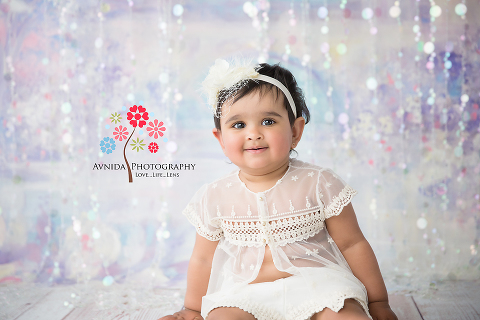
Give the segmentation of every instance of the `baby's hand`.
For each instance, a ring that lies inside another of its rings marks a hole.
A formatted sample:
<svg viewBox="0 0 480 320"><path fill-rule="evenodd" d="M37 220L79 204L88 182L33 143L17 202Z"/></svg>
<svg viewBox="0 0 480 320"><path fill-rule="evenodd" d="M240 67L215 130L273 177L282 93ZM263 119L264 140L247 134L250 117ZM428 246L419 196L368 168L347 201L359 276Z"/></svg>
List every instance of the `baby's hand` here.
<svg viewBox="0 0 480 320"><path fill-rule="evenodd" d="M190 310L182 310L178 312L177 312L172 315L168 315L163 317L157 320L204 320L200 313Z"/></svg>
<svg viewBox="0 0 480 320"><path fill-rule="evenodd" d="M373 319L374 320L398 320L397 316L395 314L391 309L387 301L379 301L379 302L375 302L369 303L368 308L369 306L369 312Z"/></svg>

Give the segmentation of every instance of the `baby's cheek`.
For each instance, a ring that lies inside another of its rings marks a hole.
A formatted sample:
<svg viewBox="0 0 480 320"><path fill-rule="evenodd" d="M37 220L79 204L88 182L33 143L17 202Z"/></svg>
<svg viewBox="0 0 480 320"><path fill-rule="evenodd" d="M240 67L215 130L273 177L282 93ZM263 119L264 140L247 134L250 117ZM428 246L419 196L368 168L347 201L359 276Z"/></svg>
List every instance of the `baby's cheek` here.
<svg viewBox="0 0 480 320"><path fill-rule="evenodd" d="M289 151L291 147L291 140L288 136L286 137L278 137L274 140L278 150L282 152L289 152Z"/></svg>
<svg viewBox="0 0 480 320"><path fill-rule="evenodd" d="M225 142L225 147L231 151L238 151L238 149L243 149L243 141L241 138L234 136L229 136Z"/></svg>

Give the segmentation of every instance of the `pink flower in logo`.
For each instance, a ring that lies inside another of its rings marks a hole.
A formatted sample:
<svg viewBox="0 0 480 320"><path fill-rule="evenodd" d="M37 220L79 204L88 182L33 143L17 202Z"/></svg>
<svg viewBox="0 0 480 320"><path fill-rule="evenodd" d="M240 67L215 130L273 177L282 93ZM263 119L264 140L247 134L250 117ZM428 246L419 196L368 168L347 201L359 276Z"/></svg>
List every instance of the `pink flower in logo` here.
<svg viewBox="0 0 480 320"><path fill-rule="evenodd" d="M113 133L115 139L121 141L125 139L127 139L128 131L127 133L127 128L120 125L119 127L115 127L115 129Z"/></svg>
<svg viewBox="0 0 480 320"><path fill-rule="evenodd" d="M149 127L145 130L149 131L149 136L152 137L152 136L156 139L163 136L163 132L161 132L166 130L166 128L161 126L165 123L161 122L160 122L156 119L155 118L154 122L149 122Z"/></svg>
<svg viewBox="0 0 480 320"><path fill-rule="evenodd" d="M146 109L141 106L138 106L138 108L135 104L134 106L129 108L130 111L127 114L127 121L128 119L133 127L137 127L137 124L141 129L145 124L146 126L146 120L149 120L148 112L146 112Z"/></svg>
<svg viewBox="0 0 480 320"><path fill-rule="evenodd" d="M151 142L148 146L149 151L152 153L156 153L159 149L159 147L157 143L153 142Z"/></svg>

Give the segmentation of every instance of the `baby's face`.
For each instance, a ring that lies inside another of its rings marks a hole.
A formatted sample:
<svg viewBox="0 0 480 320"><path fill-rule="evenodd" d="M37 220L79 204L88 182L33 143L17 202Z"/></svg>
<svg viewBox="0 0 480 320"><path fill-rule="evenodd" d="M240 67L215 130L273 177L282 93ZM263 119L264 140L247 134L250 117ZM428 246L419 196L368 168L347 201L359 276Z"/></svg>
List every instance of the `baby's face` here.
<svg viewBox="0 0 480 320"><path fill-rule="evenodd" d="M275 93L271 91L261 96L259 92L255 91L236 102L230 107L227 114L221 118L221 132L214 129L214 133L227 157L242 170L258 174L267 173L278 168L288 162L290 149L292 145L293 133L289 122L287 110L283 104L283 94L276 99Z"/></svg>

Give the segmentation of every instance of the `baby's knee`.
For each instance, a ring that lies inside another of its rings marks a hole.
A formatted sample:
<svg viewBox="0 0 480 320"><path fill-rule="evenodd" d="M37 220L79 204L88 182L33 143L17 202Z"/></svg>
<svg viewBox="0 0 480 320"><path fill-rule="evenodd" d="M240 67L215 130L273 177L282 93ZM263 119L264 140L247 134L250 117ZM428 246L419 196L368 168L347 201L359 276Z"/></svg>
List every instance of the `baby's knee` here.
<svg viewBox="0 0 480 320"><path fill-rule="evenodd" d="M370 320L370 318L365 314L350 314L342 313L338 312L338 313L334 312L329 309L327 310L329 311L325 312L320 312L313 315L310 319L313 320Z"/></svg>
<svg viewBox="0 0 480 320"><path fill-rule="evenodd" d="M346 316L341 319L343 320L370 320L370 318L365 314L357 314L353 315L346 315Z"/></svg>
<svg viewBox="0 0 480 320"><path fill-rule="evenodd" d="M337 312L332 311L331 309L327 308L311 317L311 320L370 320L370 319L365 312L359 303L353 299L348 299L344 301L344 305L342 309Z"/></svg>

